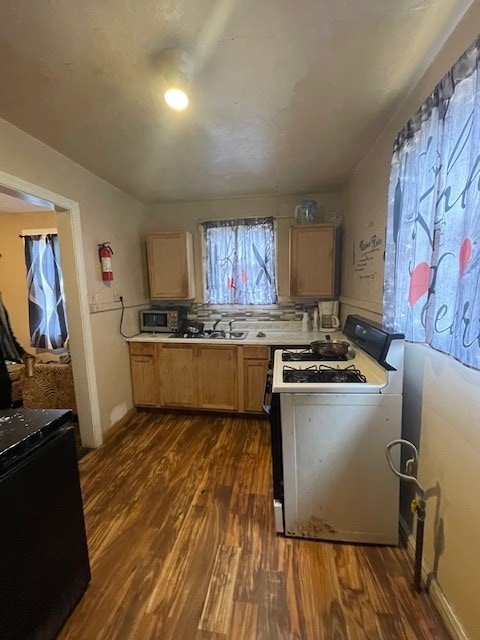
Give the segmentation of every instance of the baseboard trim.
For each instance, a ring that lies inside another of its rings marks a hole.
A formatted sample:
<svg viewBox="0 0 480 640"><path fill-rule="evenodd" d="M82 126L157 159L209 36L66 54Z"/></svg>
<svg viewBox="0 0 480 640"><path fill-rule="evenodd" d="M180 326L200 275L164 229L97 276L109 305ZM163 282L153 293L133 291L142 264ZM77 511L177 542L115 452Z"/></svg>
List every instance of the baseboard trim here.
<svg viewBox="0 0 480 640"><path fill-rule="evenodd" d="M104 445L121 427L137 413L137 408L134 406L129 409L124 416L113 424L103 435L104 440L103 441Z"/></svg>
<svg viewBox="0 0 480 640"><path fill-rule="evenodd" d="M427 587L428 592L434 605L447 629L454 640L469 640L467 635L460 622L453 611L438 582L434 576L432 576L432 570L422 557L422 578L423 582ZM402 516L400 516L400 525L402 534L405 538L407 551L412 559L412 576L413 574L413 561L415 553L415 541L414 537L408 528L406 522Z"/></svg>

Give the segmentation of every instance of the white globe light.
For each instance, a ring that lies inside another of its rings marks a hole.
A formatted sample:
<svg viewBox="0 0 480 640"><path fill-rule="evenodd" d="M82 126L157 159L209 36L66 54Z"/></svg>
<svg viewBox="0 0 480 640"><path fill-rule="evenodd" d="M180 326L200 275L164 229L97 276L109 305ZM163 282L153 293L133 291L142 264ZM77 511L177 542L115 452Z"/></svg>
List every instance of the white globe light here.
<svg viewBox="0 0 480 640"><path fill-rule="evenodd" d="M167 103L171 108L179 111L184 109L188 106L189 100L187 94L183 90L176 88L171 88L165 92L164 98Z"/></svg>

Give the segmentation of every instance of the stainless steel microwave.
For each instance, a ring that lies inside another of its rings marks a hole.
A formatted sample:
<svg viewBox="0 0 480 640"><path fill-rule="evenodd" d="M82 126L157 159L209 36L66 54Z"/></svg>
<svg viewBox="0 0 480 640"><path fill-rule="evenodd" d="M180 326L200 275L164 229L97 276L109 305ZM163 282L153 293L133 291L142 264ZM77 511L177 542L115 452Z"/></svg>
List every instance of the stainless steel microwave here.
<svg viewBox="0 0 480 640"><path fill-rule="evenodd" d="M140 331L142 332L175 333L179 331L183 319L186 318L186 310L176 309L144 309L139 311L140 319L139 317Z"/></svg>

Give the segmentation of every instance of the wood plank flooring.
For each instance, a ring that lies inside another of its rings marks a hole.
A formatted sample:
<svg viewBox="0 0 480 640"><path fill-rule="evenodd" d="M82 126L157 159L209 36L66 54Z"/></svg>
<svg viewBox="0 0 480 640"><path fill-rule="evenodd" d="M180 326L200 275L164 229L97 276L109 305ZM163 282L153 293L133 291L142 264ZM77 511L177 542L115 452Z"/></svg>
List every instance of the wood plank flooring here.
<svg viewBox="0 0 480 640"><path fill-rule="evenodd" d="M90 452L79 462L93 582L59 636L61 640L442 640L449 638L426 594L417 594L411 587L411 564L403 549L341 544L283 538L274 532L268 423L261 419L140 412L117 432L101 449Z"/></svg>

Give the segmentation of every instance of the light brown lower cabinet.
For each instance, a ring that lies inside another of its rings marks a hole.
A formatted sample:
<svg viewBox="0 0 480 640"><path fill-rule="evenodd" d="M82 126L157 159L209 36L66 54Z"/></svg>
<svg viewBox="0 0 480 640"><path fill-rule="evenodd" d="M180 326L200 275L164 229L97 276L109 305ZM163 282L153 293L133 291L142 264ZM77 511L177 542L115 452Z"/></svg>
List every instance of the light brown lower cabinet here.
<svg viewBox="0 0 480 640"><path fill-rule="evenodd" d="M130 355L134 404L140 406L150 406L180 408L192 408L208 410L261 413L264 384L269 354L269 347L245 346L222 344L207 345L193 344L138 343L132 342L130 346Z"/></svg>
<svg viewBox="0 0 480 640"><path fill-rule="evenodd" d="M130 355L132 386L133 400L134 404L140 406L158 406L158 384L156 375L155 356L155 345L151 343L133 343L130 343Z"/></svg>
<svg viewBox="0 0 480 640"><path fill-rule="evenodd" d="M159 390L159 406L192 408L196 406L195 375L195 346L181 344L163 345L157 344L156 349L156 365Z"/></svg>
<svg viewBox="0 0 480 640"><path fill-rule="evenodd" d="M196 354L197 398L196 406L203 409L232 411L238 410L237 358L237 347L226 345L198 345Z"/></svg>
<svg viewBox="0 0 480 640"><path fill-rule="evenodd" d="M261 413L262 409L265 380L269 357L269 347L257 346L243 346L243 353L244 387L244 412Z"/></svg>

